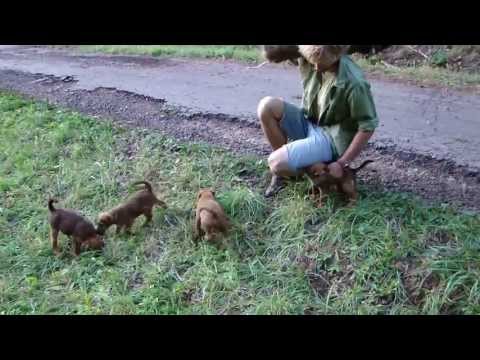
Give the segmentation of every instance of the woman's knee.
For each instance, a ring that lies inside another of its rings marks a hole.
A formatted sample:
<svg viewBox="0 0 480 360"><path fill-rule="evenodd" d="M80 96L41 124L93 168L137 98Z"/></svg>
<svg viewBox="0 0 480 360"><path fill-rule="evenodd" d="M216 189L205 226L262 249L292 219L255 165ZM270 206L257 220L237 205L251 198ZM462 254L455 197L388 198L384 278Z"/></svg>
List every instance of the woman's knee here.
<svg viewBox="0 0 480 360"><path fill-rule="evenodd" d="M286 171L290 171L288 163L288 154L285 146L284 146L279 149L271 154L268 158L268 164L271 171L271 172L276 174L285 172Z"/></svg>
<svg viewBox="0 0 480 360"><path fill-rule="evenodd" d="M278 120L282 119L284 107L284 101L279 98L268 96L262 99L259 103L257 110L257 114L260 120L263 121L267 120L269 118L274 118Z"/></svg>

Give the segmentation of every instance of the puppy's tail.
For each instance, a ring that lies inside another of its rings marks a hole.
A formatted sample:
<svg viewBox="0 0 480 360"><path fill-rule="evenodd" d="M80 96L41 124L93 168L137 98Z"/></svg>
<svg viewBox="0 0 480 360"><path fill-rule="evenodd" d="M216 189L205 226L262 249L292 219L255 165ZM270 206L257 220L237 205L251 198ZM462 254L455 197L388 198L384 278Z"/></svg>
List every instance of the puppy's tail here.
<svg viewBox="0 0 480 360"><path fill-rule="evenodd" d="M355 173L356 173L360 170L362 169L367 165L374 162L375 161L369 160L364 161L359 167L358 167L354 169L350 169Z"/></svg>
<svg viewBox="0 0 480 360"><path fill-rule="evenodd" d="M57 203L59 201L55 199L49 199L48 204L48 208L50 212L55 212L56 210L54 206L53 207L53 203Z"/></svg>
<svg viewBox="0 0 480 360"><path fill-rule="evenodd" d="M145 185L146 190L152 193L153 193L153 191L151 183L147 181L139 181L132 184L133 185L138 185L142 184Z"/></svg>

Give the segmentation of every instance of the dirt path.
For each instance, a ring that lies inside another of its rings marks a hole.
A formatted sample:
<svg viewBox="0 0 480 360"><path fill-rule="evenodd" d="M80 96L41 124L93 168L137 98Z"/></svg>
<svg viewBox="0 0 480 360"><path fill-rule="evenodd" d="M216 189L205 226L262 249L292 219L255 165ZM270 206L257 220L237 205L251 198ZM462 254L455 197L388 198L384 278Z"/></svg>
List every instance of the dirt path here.
<svg viewBox="0 0 480 360"><path fill-rule="evenodd" d="M280 96L294 103L299 103L301 92L299 74L294 67L283 65L269 65L259 69L248 69L246 65L228 61L223 62L206 60L168 59L137 57L75 55L40 47L8 47L0 49L0 69L5 69L61 76L73 75L78 81L72 89L93 90L99 87L108 87L166 100L173 105L185 106L193 110L211 114L219 113L246 118L255 122L255 109L260 98L267 95ZM375 138L376 143L390 145L394 144L401 149L452 160L458 164L480 168L480 158L477 154L480 147L480 97L473 94L463 94L445 89L436 89L413 87L380 80L372 80L372 87L381 121L381 127Z"/></svg>
<svg viewBox="0 0 480 360"><path fill-rule="evenodd" d="M257 102L263 95L276 94L298 104L300 93L299 79L295 69L282 66L269 66L259 69L248 69L243 64L197 60L158 59L138 57L81 56L37 47L0 47L0 89L6 89L81 111L91 115L106 116L129 125L158 128L167 134L188 141L207 141L237 152L265 155L269 150L261 135L254 113ZM445 202L469 209L480 209L480 158L477 154L480 143L480 119L475 115L480 113L480 99L474 95L455 93L447 90L414 88L377 80L372 83L383 125L373 144L362 157L374 158L376 162L360 179L375 188L413 192L427 199ZM64 82L61 78L69 74L76 80Z"/></svg>

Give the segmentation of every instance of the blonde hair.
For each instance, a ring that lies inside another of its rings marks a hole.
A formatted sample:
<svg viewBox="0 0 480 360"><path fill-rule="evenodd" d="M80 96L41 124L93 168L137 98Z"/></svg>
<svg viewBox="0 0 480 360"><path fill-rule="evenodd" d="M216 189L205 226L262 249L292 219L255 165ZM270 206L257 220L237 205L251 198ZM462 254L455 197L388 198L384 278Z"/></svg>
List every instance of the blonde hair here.
<svg viewBox="0 0 480 360"><path fill-rule="evenodd" d="M322 64L326 66L332 65L339 60L341 56L347 52L350 46L351 45L299 45L299 51L302 56L309 62L313 64Z"/></svg>

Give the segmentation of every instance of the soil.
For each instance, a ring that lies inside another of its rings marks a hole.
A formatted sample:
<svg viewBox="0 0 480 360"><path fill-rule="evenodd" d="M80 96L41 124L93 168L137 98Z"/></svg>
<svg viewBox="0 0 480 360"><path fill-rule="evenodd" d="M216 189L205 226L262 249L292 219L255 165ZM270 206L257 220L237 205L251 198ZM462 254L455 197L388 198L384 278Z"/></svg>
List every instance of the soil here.
<svg viewBox="0 0 480 360"><path fill-rule="evenodd" d="M427 293L432 291L440 284L440 279L437 274L426 270L420 260L408 259L404 259L396 263L396 267L401 271L402 282L408 297L410 301L413 305L417 306L422 304Z"/></svg>
<svg viewBox="0 0 480 360"><path fill-rule="evenodd" d="M440 66L447 67L452 70L457 71L478 72L480 69L480 45L413 45L409 46L399 45L394 45L384 50L378 54L380 58L393 65L402 67L413 66L417 66L431 62L435 57L436 53L445 55L445 62Z"/></svg>

